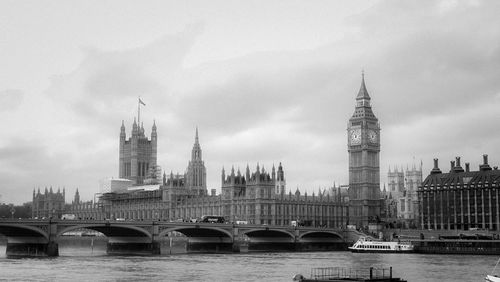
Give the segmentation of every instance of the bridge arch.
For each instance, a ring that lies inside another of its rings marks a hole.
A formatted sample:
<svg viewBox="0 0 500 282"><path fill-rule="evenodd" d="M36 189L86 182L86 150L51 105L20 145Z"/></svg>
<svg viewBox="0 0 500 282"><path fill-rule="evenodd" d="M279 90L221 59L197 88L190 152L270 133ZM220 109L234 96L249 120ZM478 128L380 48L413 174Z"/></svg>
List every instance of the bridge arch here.
<svg viewBox="0 0 500 282"><path fill-rule="evenodd" d="M167 233L175 231L183 234L188 237L226 237L233 238L232 232L223 228L218 227L214 226L209 226L197 225L195 226L179 226L163 229L158 235L159 238L166 236Z"/></svg>
<svg viewBox="0 0 500 282"><path fill-rule="evenodd" d="M296 238L294 233L287 230L276 229L268 228L253 228L255 229L243 230L242 230L241 234L243 234L251 238L254 237L289 237L292 239ZM286 235L284 236L279 236L281 235Z"/></svg>
<svg viewBox="0 0 500 282"><path fill-rule="evenodd" d="M43 237L48 240L49 240L49 236L48 232L37 226L26 225L14 224L4 223L0 223L0 234L2 234L7 237Z"/></svg>
<svg viewBox="0 0 500 282"><path fill-rule="evenodd" d="M97 231L103 234L108 237L118 236L119 237L145 237L152 238L152 234L145 229L137 226L127 225L120 225L114 224L110 225L96 224L82 224L84 225L78 224L80 225L69 226L57 231L57 237L58 237L67 232L83 228Z"/></svg>
<svg viewBox="0 0 500 282"><path fill-rule="evenodd" d="M342 240L345 238L340 234L336 232L332 231L321 230L323 231L308 231L303 233L299 235L299 239L316 238L325 238Z"/></svg>

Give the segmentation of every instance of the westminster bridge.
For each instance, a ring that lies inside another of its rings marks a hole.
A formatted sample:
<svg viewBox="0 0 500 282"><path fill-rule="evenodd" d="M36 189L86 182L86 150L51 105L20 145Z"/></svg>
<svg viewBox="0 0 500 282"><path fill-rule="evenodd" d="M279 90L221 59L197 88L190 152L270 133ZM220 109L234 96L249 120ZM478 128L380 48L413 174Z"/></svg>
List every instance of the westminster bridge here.
<svg viewBox="0 0 500 282"><path fill-rule="evenodd" d="M241 225L233 224L197 223L154 221L83 220L61 220L1 219L0 224L0 233L7 237L6 256L59 256L58 241L63 234L82 229L88 229L100 232L108 238L107 247L107 254L125 254L158 255L162 254L161 244L165 242L175 232L181 233L187 237L187 252L240 252L241 246L247 246L249 251L275 251L279 250L298 251L346 250L347 245L357 240L362 234L354 230L329 228L320 228L296 226L255 225L245 224Z"/></svg>

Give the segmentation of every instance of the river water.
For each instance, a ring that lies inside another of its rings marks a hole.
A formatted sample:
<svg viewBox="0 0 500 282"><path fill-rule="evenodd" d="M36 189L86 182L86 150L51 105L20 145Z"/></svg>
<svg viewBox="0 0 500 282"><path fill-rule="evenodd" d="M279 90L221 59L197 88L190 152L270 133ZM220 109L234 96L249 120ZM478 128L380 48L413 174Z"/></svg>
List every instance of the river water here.
<svg viewBox="0 0 500 282"><path fill-rule="evenodd" d="M14 259L5 257L5 245L0 246L0 281L286 281L290 282L295 274L300 273L309 278L311 267L330 267L334 266L367 269L372 265L393 266L393 276L403 278L409 281L484 281L484 276L492 271L498 258L494 256L434 255L412 254L356 254L348 252L264 253L218 254L182 254L155 256L107 256L104 248L60 247L60 256L55 258L24 258Z"/></svg>

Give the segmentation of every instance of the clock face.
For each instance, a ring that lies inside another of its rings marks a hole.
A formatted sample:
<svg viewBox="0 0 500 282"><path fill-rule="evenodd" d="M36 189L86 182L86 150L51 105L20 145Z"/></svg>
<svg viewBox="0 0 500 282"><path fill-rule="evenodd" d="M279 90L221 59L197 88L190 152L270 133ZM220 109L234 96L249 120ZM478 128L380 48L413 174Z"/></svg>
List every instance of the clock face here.
<svg viewBox="0 0 500 282"><path fill-rule="evenodd" d="M361 130L359 129L352 129L350 132L350 143L353 145L357 145L361 143Z"/></svg>
<svg viewBox="0 0 500 282"><path fill-rule="evenodd" d="M378 139L377 133L373 130L369 130L368 133L368 140L372 143L376 143Z"/></svg>

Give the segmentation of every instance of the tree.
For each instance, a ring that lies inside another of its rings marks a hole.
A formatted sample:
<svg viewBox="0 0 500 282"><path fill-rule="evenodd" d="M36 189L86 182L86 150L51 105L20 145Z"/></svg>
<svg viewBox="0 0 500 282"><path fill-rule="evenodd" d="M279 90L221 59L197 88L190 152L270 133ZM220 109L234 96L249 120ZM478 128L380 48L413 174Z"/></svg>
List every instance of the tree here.
<svg viewBox="0 0 500 282"><path fill-rule="evenodd" d="M1 204L0 207L0 218L31 218L32 214L31 202L27 202L17 206L12 204ZM14 213L12 215L12 211L13 209Z"/></svg>

